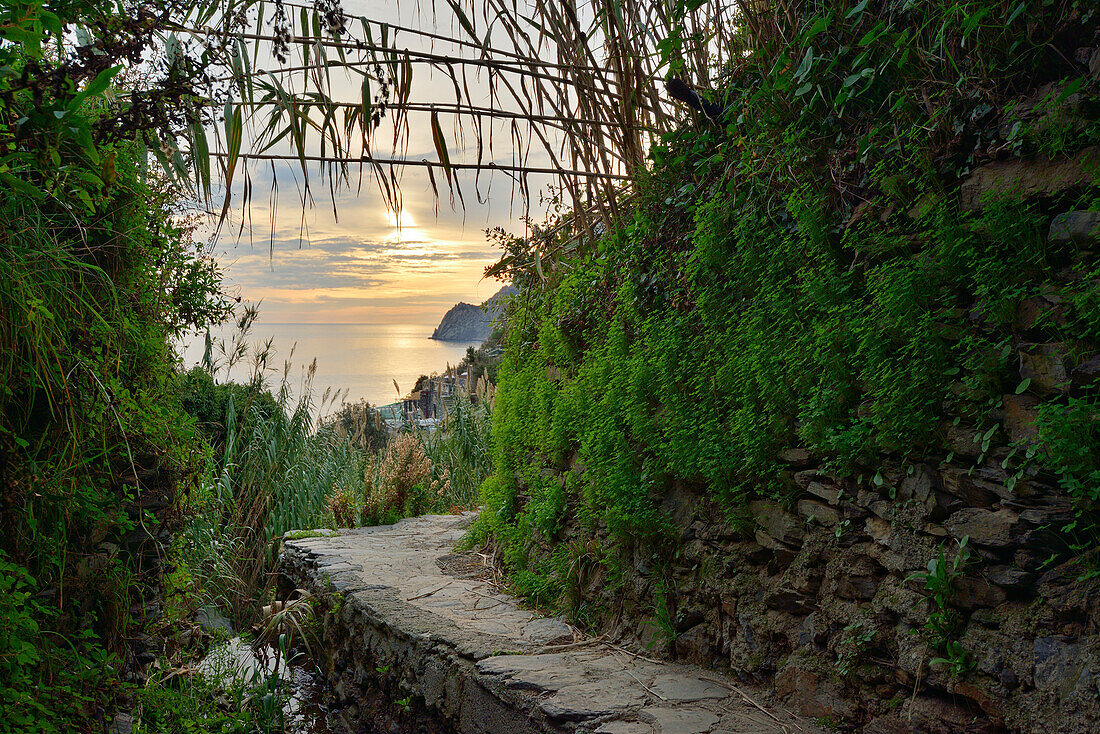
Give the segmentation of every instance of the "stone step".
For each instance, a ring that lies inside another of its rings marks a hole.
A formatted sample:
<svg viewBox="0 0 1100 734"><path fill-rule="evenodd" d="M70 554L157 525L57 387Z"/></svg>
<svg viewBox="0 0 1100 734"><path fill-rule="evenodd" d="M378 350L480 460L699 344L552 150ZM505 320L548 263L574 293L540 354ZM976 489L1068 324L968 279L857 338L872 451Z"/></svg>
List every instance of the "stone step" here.
<svg viewBox="0 0 1100 734"><path fill-rule="evenodd" d="M767 695L709 670L654 660L583 635L561 619L541 617L498 589L479 555L455 553L452 549L477 514L413 517L390 526L346 530L324 536L286 539L281 560L281 573L295 585L327 600L335 611L325 624L326 657L336 697L353 708L366 689L386 688L412 695L446 730L472 734L508 734L523 732L573 732L615 734L811 733L822 730L765 699ZM363 705L363 717L370 717L372 709ZM369 720L354 724L367 731Z"/></svg>

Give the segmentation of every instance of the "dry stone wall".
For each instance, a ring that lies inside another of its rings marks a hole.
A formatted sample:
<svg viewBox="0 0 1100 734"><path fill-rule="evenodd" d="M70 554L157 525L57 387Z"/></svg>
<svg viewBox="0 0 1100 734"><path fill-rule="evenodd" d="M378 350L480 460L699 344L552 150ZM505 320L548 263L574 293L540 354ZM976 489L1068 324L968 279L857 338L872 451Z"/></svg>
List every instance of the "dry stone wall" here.
<svg viewBox="0 0 1100 734"><path fill-rule="evenodd" d="M1066 541L1058 533L1073 514L1064 496L1035 482L1009 492L993 459L973 472L957 464L944 467L887 463L878 471L880 483L837 477L812 466L803 451L786 452L796 496L788 504L762 499L751 503L751 540L702 495L680 486L664 500L664 509L675 521L678 552L662 574L650 568L649 550L639 545L629 563L629 583L611 592L596 572L588 592L629 621L652 615L655 588L665 587L677 629L667 652L684 661L726 667L747 681L773 682L776 694L797 712L827 725L867 732L1091 732L1100 729L1100 581L1088 578L1088 564L1079 559L1048 567L1051 549ZM942 550L949 566L965 537L970 556L951 585L944 610L957 618L957 628L950 636L962 652L959 675L935 660L946 654L931 643L926 627L938 604L917 577ZM620 625L620 632L651 648L664 642L652 626Z"/></svg>

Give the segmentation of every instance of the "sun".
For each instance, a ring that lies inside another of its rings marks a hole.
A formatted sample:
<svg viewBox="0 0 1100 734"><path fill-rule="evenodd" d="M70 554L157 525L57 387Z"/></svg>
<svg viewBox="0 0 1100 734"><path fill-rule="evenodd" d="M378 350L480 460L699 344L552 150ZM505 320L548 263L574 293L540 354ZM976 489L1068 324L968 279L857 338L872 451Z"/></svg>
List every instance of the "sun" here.
<svg viewBox="0 0 1100 734"><path fill-rule="evenodd" d="M419 245L423 247L431 241L428 234L417 226L412 216L407 210L401 209L394 211L387 208L386 215L391 231L385 238L386 242L400 246L404 249Z"/></svg>
<svg viewBox="0 0 1100 734"><path fill-rule="evenodd" d="M415 228L416 224L411 214L403 209L394 210L387 208L386 215L390 226L398 230L410 228Z"/></svg>

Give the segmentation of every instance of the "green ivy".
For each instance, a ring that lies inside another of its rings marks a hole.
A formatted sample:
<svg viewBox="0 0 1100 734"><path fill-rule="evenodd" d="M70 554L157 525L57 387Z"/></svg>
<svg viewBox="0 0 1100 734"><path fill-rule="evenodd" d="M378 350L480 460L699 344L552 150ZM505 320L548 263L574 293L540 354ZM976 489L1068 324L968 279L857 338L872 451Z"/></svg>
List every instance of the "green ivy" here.
<svg viewBox="0 0 1100 734"><path fill-rule="evenodd" d="M495 534L523 591L553 598L568 586L550 559L572 523L611 535L625 548L666 542L670 526L660 502L677 483L704 491L737 519L752 496L786 497L792 484L778 457L784 447L802 446L839 474L871 476L882 455L936 462L950 458L947 437L952 423L980 426L984 454L1006 438L999 427L1004 394L1024 392L1043 401L1038 437L1025 459L1039 475L1056 476L1085 514L1093 513L1097 483L1096 387L1076 387L1070 399L1044 393L1019 379L1017 351L1028 340L1064 342L1084 358L1100 345L1096 252L1046 240L1051 214L1075 208L1096 211L1099 183L1054 197L1029 201L1008 190L971 211L959 207L959 180L1006 142L1002 123L1026 117L1030 131L1052 109L1084 120L1048 146L1018 145L1018 154L1070 153L1100 141L1100 89L1071 63L1051 59L1096 25L1095 11L1029 2L898 3L889 14L840 1L811 3L740 63L727 69L717 92L729 119L684 126L654 147L626 217L595 244L520 280L528 285L513 302L494 419L495 473L484 485L481 535ZM1054 295L1061 314L1025 330L1016 323L1020 303L1039 294ZM1009 102L1049 81L1054 97L1025 112Z"/></svg>

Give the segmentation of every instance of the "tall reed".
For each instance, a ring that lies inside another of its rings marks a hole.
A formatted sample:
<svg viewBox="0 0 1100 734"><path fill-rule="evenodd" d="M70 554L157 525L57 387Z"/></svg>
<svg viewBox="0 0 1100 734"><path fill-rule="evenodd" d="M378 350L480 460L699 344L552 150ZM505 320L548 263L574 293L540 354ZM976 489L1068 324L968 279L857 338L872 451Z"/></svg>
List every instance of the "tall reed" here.
<svg viewBox="0 0 1100 734"><path fill-rule="evenodd" d="M364 454L350 436L314 418L330 403L328 392L315 405L310 387L316 365L309 367L300 397L295 398L289 386L289 364L285 368L277 393L271 393L276 409L272 410L262 383L257 381L271 355L269 348L262 348L253 355L253 381L247 390L230 395L224 421L224 443L212 457L207 478L192 497L192 515L183 546L186 559L202 581L203 596L207 602L227 609L236 620L247 620L256 613L262 593L268 588L279 550L278 539L289 530L320 527L329 524L328 498L340 488L361 483Z"/></svg>

